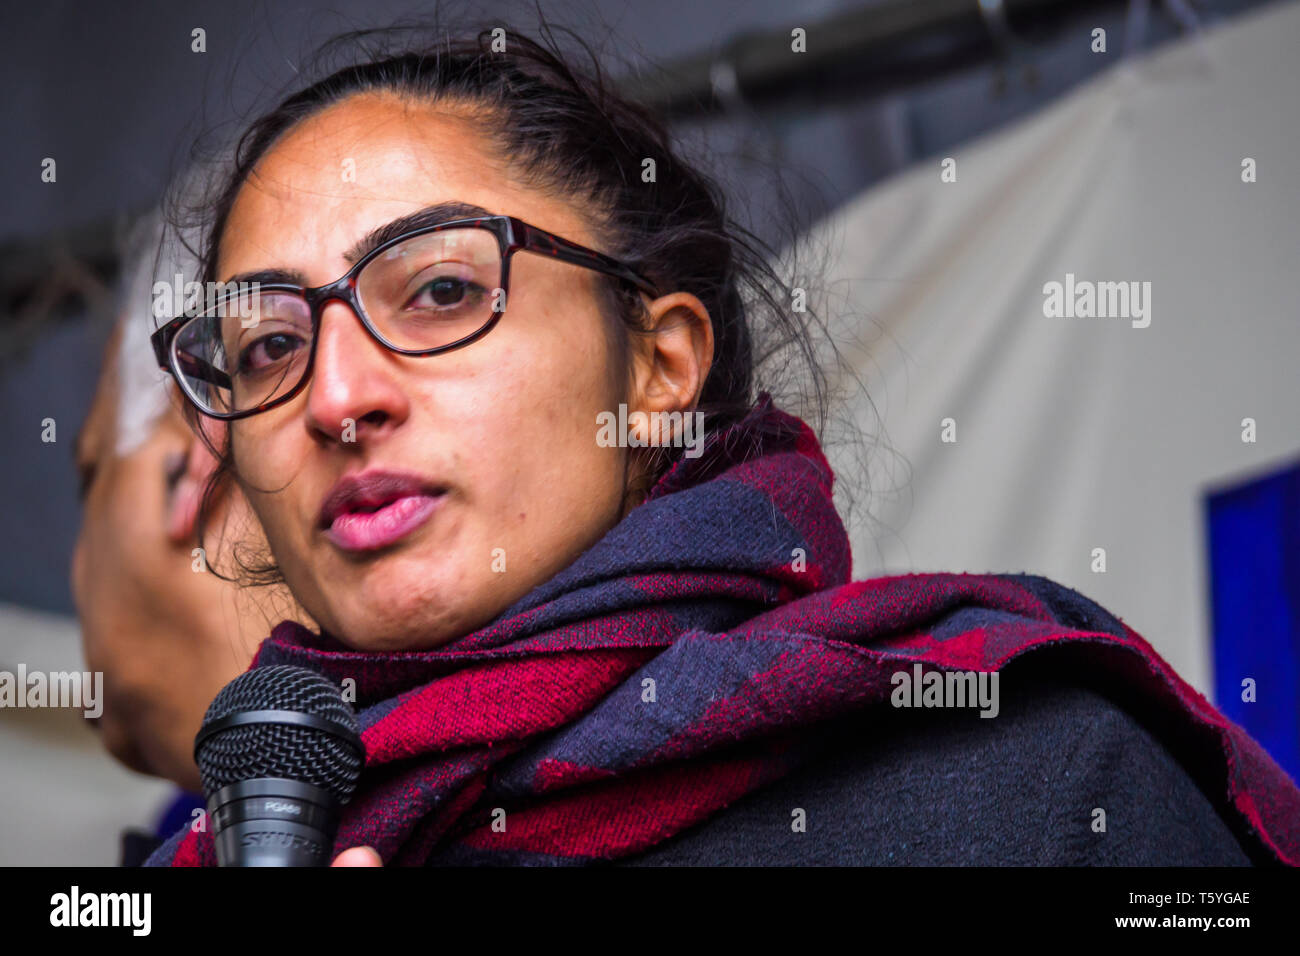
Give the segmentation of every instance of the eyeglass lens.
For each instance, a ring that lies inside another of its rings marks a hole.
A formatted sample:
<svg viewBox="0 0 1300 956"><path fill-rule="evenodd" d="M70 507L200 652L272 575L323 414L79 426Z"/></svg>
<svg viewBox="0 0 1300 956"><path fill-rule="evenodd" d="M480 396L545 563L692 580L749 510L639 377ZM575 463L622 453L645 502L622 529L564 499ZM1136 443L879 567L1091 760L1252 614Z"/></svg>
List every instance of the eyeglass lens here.
<svg viewBox="0 0 1300 956"><path fill-rule="evenodd" d="M356 279L356 296L365 320L387 347L409 351L424 351L454 344L481 331L504 306L500 248L494 234L482 228L454 228L414 236L379 253L362 268ZM190 394L210 411L220 414L249 410L268 403L296 389L306 373L314 333L310 305L301 295L290 291L263 290L251 286L226 295L180 329L174 341L177 370Z"/></svg>

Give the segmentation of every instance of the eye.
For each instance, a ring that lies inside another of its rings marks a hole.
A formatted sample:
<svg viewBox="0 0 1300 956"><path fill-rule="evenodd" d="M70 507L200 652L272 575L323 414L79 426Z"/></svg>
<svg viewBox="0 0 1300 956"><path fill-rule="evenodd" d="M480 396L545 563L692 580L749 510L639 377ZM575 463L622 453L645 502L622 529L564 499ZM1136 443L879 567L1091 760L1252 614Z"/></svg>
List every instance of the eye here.
<svg viewBox="0 0 1300 956"><path fill-rule="evenodd" d="M442 311L475 304L481 299L482 287L473 282L454 275L438 276L421 286L407 303L406 308L416 310Z"/></svg>
<svg viewBox="0 0 1300 956"><path fill-rule="evenodd" d="M239 359L239 369L241 373L259 371L282 364L285 359L304 345L305 341L299 336L283 332L278 332L263 336L241 351Z"/></svg>

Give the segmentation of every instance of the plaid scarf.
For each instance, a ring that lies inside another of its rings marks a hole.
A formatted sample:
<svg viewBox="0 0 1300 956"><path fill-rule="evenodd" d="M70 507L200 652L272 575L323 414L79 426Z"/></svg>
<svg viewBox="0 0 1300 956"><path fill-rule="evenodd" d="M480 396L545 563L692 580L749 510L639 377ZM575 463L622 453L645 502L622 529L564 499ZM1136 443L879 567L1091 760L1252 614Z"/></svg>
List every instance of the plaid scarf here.
<svg viewBox="0 0 1300 956"><path fill-rule="evenodd" d="M1138 634L1082 595L1039 576L952 573L899 575L849 583L850 543L831 500L833 474L810 428L762 397L744 421L711 436L699 458L681 458L636 508L575 562L482 628L431 652L363 653L287 621L275 627L251 665L296 664L354 684L367 759L357 794L343 812L336 848L370 844L390 866L453 860L510 863L587 863L634 855L681 832L797 767L821 722L865 708L888 706L898 671L997 671L1016 658L1083 650L1115 682L1125 682L1159 711L1178 738L1199 740L1215 788L1267 855L1300 866L1300 791L1260 746L1177 675ZM211 834L185 830L162 845L150 865L215 865Z"/></svg>

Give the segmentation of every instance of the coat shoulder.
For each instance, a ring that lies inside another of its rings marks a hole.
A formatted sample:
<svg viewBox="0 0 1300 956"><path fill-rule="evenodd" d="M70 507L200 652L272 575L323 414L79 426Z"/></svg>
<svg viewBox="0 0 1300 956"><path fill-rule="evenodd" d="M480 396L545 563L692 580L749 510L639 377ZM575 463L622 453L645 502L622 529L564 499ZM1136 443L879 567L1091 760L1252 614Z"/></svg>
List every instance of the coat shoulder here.
<svg viewBox="0 0 1300 956"><path fill-rule="evenodd" d="M636 865L1245 865L1253 862L1228 821L1232 815L1189 772L1134 713L1091 686L1056 675L1011 667L1002 683L999 715L987 720L974 711L877 708L828 725L815 755L786 777L746 797L691 830L627 862Z"/></svg>

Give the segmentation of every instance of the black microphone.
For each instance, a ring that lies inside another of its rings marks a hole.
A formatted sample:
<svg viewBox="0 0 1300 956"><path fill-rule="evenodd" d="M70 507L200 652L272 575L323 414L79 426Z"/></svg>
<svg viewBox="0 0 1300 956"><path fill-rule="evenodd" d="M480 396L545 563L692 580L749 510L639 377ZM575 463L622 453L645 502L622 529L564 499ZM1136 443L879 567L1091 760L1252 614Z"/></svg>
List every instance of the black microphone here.
<svg viewBox="0 0 1300 956"><path fill-rule="evenodd" d="M249 670L226 685L209 706L195 744L195 758L199 769L219 866L327 866L331 863L340 810L352 797L364 759L357 718L336 684L316 672L297 666L277 665Z"/></svg>

